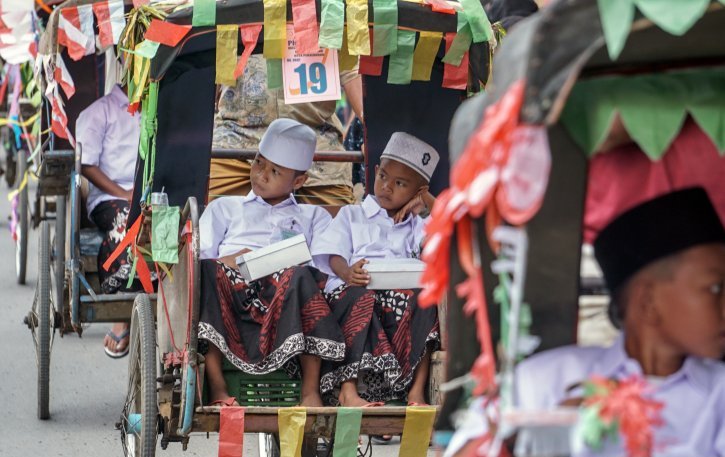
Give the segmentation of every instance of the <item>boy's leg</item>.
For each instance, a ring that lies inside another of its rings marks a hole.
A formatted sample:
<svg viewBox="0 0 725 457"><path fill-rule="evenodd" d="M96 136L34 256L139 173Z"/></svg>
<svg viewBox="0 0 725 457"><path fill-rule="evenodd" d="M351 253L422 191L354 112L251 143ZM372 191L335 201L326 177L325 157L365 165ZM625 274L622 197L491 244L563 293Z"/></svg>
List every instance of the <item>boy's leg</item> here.
<svg viewBox="0 0 725 457"><path fill-rule="evenodd" d="M219 401L226 401L229 397L226 382L223 376L222 364L223 360L223 356L220 350L212 344L209 344L209 349L205 357L205 371L209 389L209 404Z"/></svg>
<svg viewBox="0 0 725 457"><path fill-rule="evenodd" d="M418 366L415 370L413 380L408 395L408 403L415 403L421 405L426 404L425 393L429 375L431 355L430 357L430 351L426 350L425 354L421 360Z"/></svg>
<svg viewBox="0 0 725 457"><path fill-rule="evenodd" d="M317 356L302 353L299 357L302 371L302 396L301 405L309 407L320 407L324 406L320 393L320 375L321 359Z"/></svg>

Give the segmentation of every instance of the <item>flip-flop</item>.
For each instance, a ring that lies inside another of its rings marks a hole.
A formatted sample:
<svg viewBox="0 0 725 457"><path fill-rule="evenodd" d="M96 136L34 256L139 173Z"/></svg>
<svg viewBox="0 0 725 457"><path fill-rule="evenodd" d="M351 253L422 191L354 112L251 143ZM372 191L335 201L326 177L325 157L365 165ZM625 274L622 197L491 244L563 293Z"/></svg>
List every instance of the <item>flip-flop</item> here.
<svg viewBox="0 0 725 457"><path fill-rule="evenodd" d="M230 396L225 399L217 400L212 402L207 406L214 406L218 405L223 407L240 406L240 405L234 403L238 403L236 397Z"/></svg>
<svg viewBox="0 0 725 457"><path fill-rule="evenodd" d="M129 352L129 348L130 344L127 344L123 351L112 351L104 345L104 350L106 354L111 358L115 359L119 359L125 357ZM116 343L116 347L126 338L128 337L130 332L128 328L119 335L117 335L111 330L109 330L106 335L112 338Z"/></svg>

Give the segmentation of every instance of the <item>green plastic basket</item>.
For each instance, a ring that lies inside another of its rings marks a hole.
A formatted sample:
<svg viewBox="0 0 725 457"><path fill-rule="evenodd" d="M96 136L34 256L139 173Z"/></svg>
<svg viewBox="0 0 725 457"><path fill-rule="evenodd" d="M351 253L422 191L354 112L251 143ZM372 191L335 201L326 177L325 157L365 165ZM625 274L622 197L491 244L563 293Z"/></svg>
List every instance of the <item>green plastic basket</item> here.
<svg viewBox="0 0 725 457"><path fill-rule="evenodd" d="M236 397L239 404L243 406L259 406L282 407L299 405L301 398L301 379L290 379L284 370L280 370L264 375L250 375L239 370L225 359L223 366L224 375L227 385L229 395Z"/></svg>

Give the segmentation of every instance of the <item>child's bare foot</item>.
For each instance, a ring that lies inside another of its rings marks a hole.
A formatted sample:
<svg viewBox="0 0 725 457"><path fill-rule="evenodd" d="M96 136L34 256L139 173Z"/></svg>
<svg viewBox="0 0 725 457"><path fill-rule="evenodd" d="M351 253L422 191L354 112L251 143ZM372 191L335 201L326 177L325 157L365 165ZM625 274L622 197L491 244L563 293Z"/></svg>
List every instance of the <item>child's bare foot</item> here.
<svg viewBox="0 0 725 457"><path fill-rule="evenodd" d="M411 392L408 396L408 404L410 405L419 406L423 406L427 405L424 395Z"/></svg>
<svg viewBox="0 0 725 457"><path fill-rule="evenodd" d="M338 398L340 405L346 407L365 407L371 404L365 400L355 393L356 394L346 394L341 392Z"/></svg>
<svg viewBox="0 0 725 457"><path fill-rule="evenodd" d="M209 399L209 405L212 406L239 406L239 405L235 397L231 397L226 390L210 390Z"/></svg>
<svg viewBox="0 0 725 457"><path fill-rule="evenodd" d="M301 406L310 407L323 407L324 404L319 394L312 394L308 395L303 395L301 399Z"/></svg>

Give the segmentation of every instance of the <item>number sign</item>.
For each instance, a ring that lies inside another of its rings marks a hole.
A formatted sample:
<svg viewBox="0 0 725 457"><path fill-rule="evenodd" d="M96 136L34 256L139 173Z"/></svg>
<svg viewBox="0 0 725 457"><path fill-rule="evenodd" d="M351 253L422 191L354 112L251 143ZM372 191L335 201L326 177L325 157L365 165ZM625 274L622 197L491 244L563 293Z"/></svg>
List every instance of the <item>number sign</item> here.
<svg viewBox="0 0 725 457"><path fill-rule="evenodd" d="M291 26L288 30L288 44L286 56L283 60L283 79L285 103L289 104L333 100L339 100L341 96L337 50L331 49L322 49L317 53L300 55L296 53L294 39L289 39L295 35Z"/></svg>

